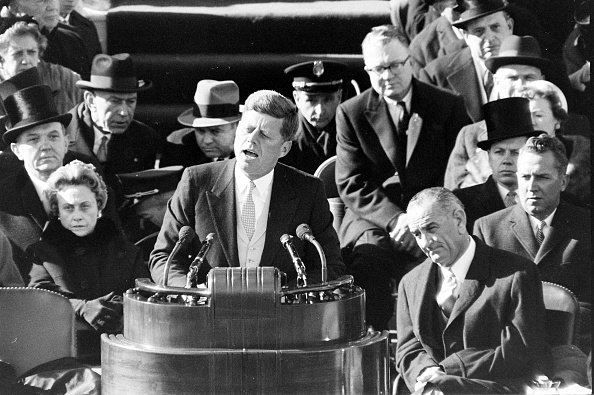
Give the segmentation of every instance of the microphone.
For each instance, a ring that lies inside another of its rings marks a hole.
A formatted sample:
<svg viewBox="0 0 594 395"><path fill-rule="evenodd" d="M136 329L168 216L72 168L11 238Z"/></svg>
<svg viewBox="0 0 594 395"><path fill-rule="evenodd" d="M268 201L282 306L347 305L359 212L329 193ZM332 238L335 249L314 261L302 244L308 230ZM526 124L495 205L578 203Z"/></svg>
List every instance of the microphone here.
<svg viewBox="0 0 594 395"><path fill-rule="evenodd" d="M186 288L190 288L193 280L198 273L204 261L204 259L210 248L212 244L212 240L214 239L214 233L209 233L205 238L198 253L191 264L187 276Z"/></svg>
<svg viewBox="0 0 594 395"><path fill-rule="evenodd" d="M315 238L311 229L307 224L303 223L298 226L296 230L296 235L302 240L307 241L314 245L320 257L321 265L321 278L322 284L327 283L327 263L326 259L325 254L320 243Z"/></svg>
<svg viewBox="0 0 594 395"><path fill-rule="evenodd" d="M303 286L307 286L307 280L306 276L305 267L294 246L292 242L292 236L287 234L283 234L280 239L280 241L284 247L289 253L291 257L297 273L297 277L298 285Z"/></svg>
<svg viewBox="0 0 594 395"><path fill-rule="evenodd" d="M196 236L196 234L192 227L186 225L182 227L179 231L178 236L178 240L175 245L166 262L164 270L163 282L163 286L167 286L168 282L168 276L171 263L173 258L183 246L193 241Z"/></svg>

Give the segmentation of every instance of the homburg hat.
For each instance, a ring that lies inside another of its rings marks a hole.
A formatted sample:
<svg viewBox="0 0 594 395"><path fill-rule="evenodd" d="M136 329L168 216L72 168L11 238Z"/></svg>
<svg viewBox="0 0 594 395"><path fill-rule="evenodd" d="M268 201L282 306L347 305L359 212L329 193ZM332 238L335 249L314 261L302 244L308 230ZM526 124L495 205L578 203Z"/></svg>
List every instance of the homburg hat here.
<svg viewBox="0 0 594 395"><path fill-rule="evenodd" d="M222 81L210 80L208 79L199 81L196 88L193 107L181 113L177 119L180 124L191 127L205 127L216 126L236 122L240 120L241 116L239 89L236 83L230 80Z"/></svg>
<svg viewBox="0 0 594 395"><path fill-rule="evenodd" d="M90 81L80 80L76 82L76 86L82 89L97 91L101 91L125 93L132 93L148 90L152 85L151 81L137 80L136 71L131 56L127 53L113 55L99 54L95 56L92 63Z"/></svg>
<svg viewBox="0 0 594 395"><path fill-rule="evenodd" d="M452 23L452 25L458 28L465 29L469 22L497 12L506 10L508 5L507 0L465 0L461 6L464 10L461 14L459 19Z"/></svg>
<svg viewBox="0 0 594 395"><path fill-rule="evenodd" d="M61 114L58 113L50 87L45 85L34 85L15 92L4 99L3 102L7 116L6 131L3 135L3 140L8 144L15 142L17 137L23 132L35 126L52 122L57 122L62 123L66 128L69 124L72 117L71 113Z"/></svg>
<svg viewBox="0 0 594 395"><path fill-rule="evenodd" d="M302 91L310 93L330 93L335 92L342 88L345 79L347 74L347 66L343 63L332 61L315 60L296 64L286 68L284 72L287 76L293 79L292 84L293 88L298 91Z"/></svg>
<svg viewBox="0 0 594 395"><path fill-rule="evenodd" d="M498 55L485 60L485 64L491 73L495 73L497 69L503 66L511 64L516 64L533 66L539 68L545 75L549 72L552 66L551 60L542 57L539 43L533 36L521 36L511 35L502 41Z"/></svg>
<svg viewBox="0 0 594 395"><path fill-rule="evenodd" d="M488 140L478 141L478 147L484 150L489 150L492 144L499 141L511 138L526 136L527 137L537 136L544 132L535 130L533 126L528 99L519 97L513 97L493 101L485 104L483 107L487 129Z"/></svg>

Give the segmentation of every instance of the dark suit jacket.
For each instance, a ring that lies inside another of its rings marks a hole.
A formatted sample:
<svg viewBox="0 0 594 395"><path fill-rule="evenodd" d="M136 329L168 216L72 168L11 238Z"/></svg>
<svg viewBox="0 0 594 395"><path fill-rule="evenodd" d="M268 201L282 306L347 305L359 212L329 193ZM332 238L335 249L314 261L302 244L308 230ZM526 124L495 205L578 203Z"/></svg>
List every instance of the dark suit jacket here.
<svg viewBox="0 0 594 395"><path fill-rule="evenodd" d="M329 123L322 134L314 127L300 114L299 117L299 127L289 152L286 156L280 159L281 162L288 165L311 174L313 174L322 162L336 154L336 124L334 119Z"/></svg>
<svg viewBox="0 0 594 395"><path fill-rule="evenodd" d="M444 172L448 157L460 128L470 122L465 113L462 99L448 92L413 79L413 88L406 152L406 167L399 165L405 158L398 159L395 127L384 100L371 88L340 105L337 112L337 150L336 179L339 193L347 208L340 232L341 245L345 246L355 241L366 230L376 228L387 230L389 225L403 212L408 201L417 192L428 187L442 185ZM414 132L415 112L423 120L419 132ZM390 182L397 171L402 184L397 188ZM401 196L396 196L396 188L401 190Z"/></svg>
<svg viewBox="0 0 594 395"><path fill-rule="evenodd" d="M464 205L464 209L467 219L467 228L469 232L472 232L475 221L479 218L500 210L506 208L497 188L496 183L490 175L485 183L457 190L453 193L461 200Z"/></svg>
<svg viewBox="0 0 594 395"><path fill-rule="evenodd" d="M466 46L466 42L462 39L459 39L454 32L450 23L444 16L441 16L423 28L414 38L411 42L409 47L415 74L418 77L419 71L432 61L441 56L455 52Z"/></svg>
<svg viewBox="0 0 594 395"><path fill-rule="evenodd" d="M59 23L51 32L42 28L42 33L47 37L48 43L47 49L43 52L43 59L48 62L62 65L80 74L82 78L88 80L90 76L91 63L92 59L89 59L85 45L78 33L70 26Z"/></svg>
<svg viewBox="0 0 594 395"><path fill-rule="evenodd" d="M396 366L409 388L413 390L418 374L426 367L441 365L447 374L472 379L493 380L529 376L536 370L546 373L549 369L549 356L545 341L544 328L545 312L542 295L542 286L535 265L531 262L514 254L489 247L477 240L475 255L459 291L459 295L449 319L440 335L436 321L441 320L435 299L437 288L438 266L428 259L405 275L399 285L397 313L398 343L396 353Z"/></svg>
<svg viewBox="0 0 594 395"><path fill-rule="evenodd" d="M90 20L75 10L70 13L68 21L70 26L72 26L82 39L87 51L87 57L92 61L95 55L102 53L102 49L100 43L97 30L95 24Z"/></svg>
<svg viewBox="0 0 594 395"><path fill-rule="evenodd" d="M419 79L425 82L460 94L464 99L467 112L473 122L477 122L483 119L481 92L481 84L477 76L469 47L465 47L459 51L442 56L429 63L425 68L419 71Z"/></svg>
<svg viewBox="0 0 594 395"><path fill-rule="evenodd" d="M21 162L17 161L20 165L14 168L13 175L0 180L0 227L9 239L11 243L13 254L13 259L20 271L26 285L28 282L32 259L26 250L31 244L38 241L47 220L49 219L38 196L32 181L26 172ZM110 218L121 228L112 197L114 193L110 190L105 215ZM91 158L68 150L62 163L68 163L75 159L96 165Z"/></svg>
<svg viewBox="0 0 594 395"><path fill-rule="evenodd" d="M149 266L154 282L162 283L164 265L178 238L179 229L187 225L194 229L199 238L185 252L181 252L172 262L168 284L183 286L190 262L188 255L194 256L198 251L200 242L210 231L215 233L215 240L207 256L210 267L239 267L237 244L234 169L236 160L232 159L186 168L174 195L168 205L161 230L150 258ZM264 250L261 259L261 266L274 266L286 273L289 281L296 278L295 270L290 256L279 241L283 234L294 234L296 227L302 223L309 224L317 240L321 243L326 255L329 280L344 274L344 265L341 257L337 235L332 225L332 218L321 180L281 164L277 164L274 174ZM320 259L314 246L294 237L293 242L307 269L309 283L316 283L320 278Z"/></svg>
<svg viewBox="0 0 594 395"><path fill-rule="evenodd" d="M550 231L539 249L526 212L521 205L516 205L477 220L474 227L474 234L490 246L506 250L527 258L536 263L543 281L548 281L562 285L572 290L581 301L590 301L591 287L591 261L590 257L591 247L591 232L590 211L562 201L559 206L553 218Z"/></svg>

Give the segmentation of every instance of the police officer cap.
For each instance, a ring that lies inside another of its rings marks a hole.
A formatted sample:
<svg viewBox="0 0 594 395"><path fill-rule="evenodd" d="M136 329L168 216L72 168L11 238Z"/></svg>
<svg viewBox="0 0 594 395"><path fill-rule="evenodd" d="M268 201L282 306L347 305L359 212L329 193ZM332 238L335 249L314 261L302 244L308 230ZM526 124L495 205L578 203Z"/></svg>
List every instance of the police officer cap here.
<svg viewBox="0 0 594 395"><path fill-rule="evenodd" d="M293 65L285 69L284 73L293 79L292 85L295 90L311 93L328 93L335 92L342 88L343 80L346 79L347 67L345 64L339 62L316 60Z"/></svg>

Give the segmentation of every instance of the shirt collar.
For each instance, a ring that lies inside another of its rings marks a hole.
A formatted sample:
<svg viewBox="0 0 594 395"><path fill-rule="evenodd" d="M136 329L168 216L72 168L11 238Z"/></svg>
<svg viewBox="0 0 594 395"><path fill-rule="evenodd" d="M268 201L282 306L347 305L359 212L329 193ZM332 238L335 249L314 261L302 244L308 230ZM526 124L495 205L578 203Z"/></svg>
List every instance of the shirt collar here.
<svg viewBox="0 0 594 395"><path fill-rule="evenodd" d="M499 193L503 201L505 201L505 197L506 199L508 193L510 192L514 192L518 193L514 190L515 191L510 191L512 190L508 189L496 181L494 180ZM517 197L517 194L516 195Z"/></svg>
<svg viewBox="0 0 594 395"><path fill-rule="evenodd" d="M236 165L234 171L235 175L236 187L238 191L249 190L249 186L250 180L248 176L243 172L239 170ZM252 180L256 186L257 190L262 192L267 191L272 183L273 179L274 171L274 167L268 174L255 180Z"/></svg>
<svg viewBox="0 0 594 395"><path fill-rule="evenodd" d="M476 248L476 243L469 235L469 243L466 250L450 268L454 274L456 278L457 283L460 285L465 278L472 260L473 260ZM448 268L442 266L438 264L443 278L446 278Z"/></svg>
<svg viewBox="0 0 594 395"><path fill-rule="evenodd" d="M531 215L528 215L531 225L532 229L536 230L541 221ZM557 208L555 208L551 214L543 220L546 224L546 226L550 227L552 222L553 217L557 210Z"/></svg>
<svg viewBox="0 0 594 395"><path fill-rule="evenodd" d="M99 144L103 137L107 137L108 141L107 139L108 143L112 136L112 133L104 133L96 128L98 127L93 127L94 135L94 142L95 144Z"/></svg>
<svg viewBox="0 0 594 395"><path fill-rule="evenodd" d="M411 109L412 93L412 84L411 86L407 93L402 100L395 100L388 97L384 96L384 99L389 105L396 106L398 105L396 104L400 101L404 102L408 113L410 113Z"/></svg>

